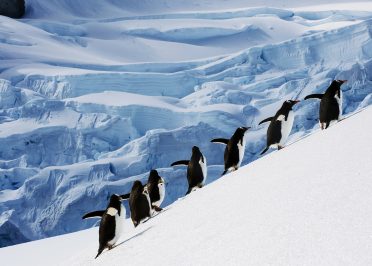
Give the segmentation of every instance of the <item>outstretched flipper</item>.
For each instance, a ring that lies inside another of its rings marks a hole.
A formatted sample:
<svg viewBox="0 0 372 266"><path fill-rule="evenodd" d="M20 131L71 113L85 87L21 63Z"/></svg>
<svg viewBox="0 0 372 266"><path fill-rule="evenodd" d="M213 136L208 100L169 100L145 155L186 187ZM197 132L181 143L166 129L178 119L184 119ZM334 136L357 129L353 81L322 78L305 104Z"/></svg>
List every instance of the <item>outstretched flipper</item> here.
<svg viewBox="0 0 372 266"><path fill-rule="evenodd" d="M269 148L270 147L266 147L260 154L261 155L263 155Z"/></svg>
<svg viewBox="0 0 372 266"><path fill-rule="evenodd" d="M274 117L269 117L265 119L260 122L259 122L258 126L259 125L266 122L270 122Z"/></svg>
<svg viewBox="0 0 372 266"><path fill-rule="evenodd" d="M181 165L188 165L189 164L189 160L182 160L174 162L170 165L172 166Z"/></svg>
<svg viewBox="0 0 372 266"><path fill-rule="evenodd" d="M96 211L90 212L86 214L82 217L82 219L93 218L101 218L103 215L105 211L106 210L98 210L100 211Z"/></svg>
<svg viewBox="0 0 372 266"><path fill-rule="evenodd" d="M305 100L313 98L320 99L322 99L324 94L311 94L309 95L304 98Z"/></svg>
<svg viewBox="0 0 372 266"><path fill-rule="evenodd" d="M223 144L227 145L229 141L228 139L222 138L218 138L211 140L212 143L216 143Z"/></svg>
<svg viewBox="0 0 372 266"><path fill-rule="evenodd" d="M130 198L130 193L128 193L126 194L120 195L120 196L122 200L126 200Z"/></svg>

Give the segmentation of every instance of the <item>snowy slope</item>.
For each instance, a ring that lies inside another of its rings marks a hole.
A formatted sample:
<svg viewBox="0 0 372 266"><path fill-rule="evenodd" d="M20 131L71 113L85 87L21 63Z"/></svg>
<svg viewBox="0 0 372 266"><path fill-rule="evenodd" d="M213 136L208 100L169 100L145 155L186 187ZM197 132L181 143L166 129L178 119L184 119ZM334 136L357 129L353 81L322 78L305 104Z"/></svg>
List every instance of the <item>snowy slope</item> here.
<svg viewBox="0 0 372 266"><path fill-rule="evenodd" d="M371 222L372 204L372 156L372 147L369 143L372 120L372 107L367 109L323 131L318 131L278 152L272 153L232 173L176 202L154 218L134 229L129 220L125 221L125 235L119 241L119 245L111 251L104 252L98 259L94 260L98 244L98 227L85 231L0 249L2 261L10 262L14 265L25 265L30 258L39 265L142 265L150 263L153 265L371 265L372 226ZM77 218L76 223L85 223Z"/></svg>
<svg viewBox="0 0 372 266"><path fill-rule="evenodd" d="M217 137L229 137L238 126L250 126L243 165L256 160L265 145L266 126L257 126L258 121L274 114L285 99L301 99L308 94L323 92L334 78L347 79L348 83L342 87L344 92L343 113L350 114L372 103L372 5L370 1L362 1L350 4L345 1L331 1L332 5L318 5L323 1L261 1L251 0L217 1L201 0L177 1L61 0L29 0L27 17L18 21L0 16L0 247L71 232L92 227L96 222L76 223L82 212L95 208L102 208L111 192L128 192L134 179L145 180L150 170L156 167L169 184L164 205L169 205L186 192L185 168L173 169L168 166L176 159L188 159L193 145L199 146L209 162L208 184L217 179L222 171L223 147L209 142ZM317 129L318 101L308 101L297 104L295 123L289 140L294 141Z"/></svg>

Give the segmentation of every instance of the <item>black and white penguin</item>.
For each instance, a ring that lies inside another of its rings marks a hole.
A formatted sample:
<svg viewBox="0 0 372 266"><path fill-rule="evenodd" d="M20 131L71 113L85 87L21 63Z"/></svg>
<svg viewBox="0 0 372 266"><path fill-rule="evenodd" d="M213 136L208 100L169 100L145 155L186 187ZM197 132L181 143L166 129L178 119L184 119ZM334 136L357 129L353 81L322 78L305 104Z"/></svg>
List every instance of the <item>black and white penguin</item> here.
<svg viewBox="0 0 372 266"><path fill-rule="evenodd" d="M281 107L277 112L274 117L270 117L263 120L259 123L259 125L265 122L270 122L267 132L267 144L265 149L261 153L261 155L265 153L270 147L281 149L284 145L291 131L293 125L294 119L294 113L292 107L300 101L296 100L288 100L283 103Z"/></svg>
<svg viewBox="0 0 372 266"><path fill-rule="evenodd" d="M161 205L164 199L165 195L165 183L163 178L159 176L158 172L155 170L151 170L149 176L147 186L148 191L151 202L152 207L157 211L161 211L160 205Z"/></svg>
<svg viewBox="0 0 372 266"><path fill-rule="evenodd" d="M132 187L129 197L129 205L131 214L131 218L133 223L135 227L139 225L142 222L150 218L151 218L153 212L152 209L150 197L148 191L148 189L146 185L144 186L139 180L135 181Z"/></svg>
<svg viewBox="0 0 372 266"><path fill-rule="evenodd" d="M192 154L190 160L183 160L177 161L171 164L171 166L182 165L187 165L187 178L189 187L186 193L186 195L190 193L193 189L198 188L200 188L204 186L207 176L207 162L205 157L197 146L193 146L192 149Z"/></svg>
<svg viewBox="0 0 372 266"><path fill-rule="evenodd" d="M319 111L319 120L321 129L327 129L332 121L339 120L342 114L342 96L341 85L348 81L346 80L334 80L328 88L324 94L312 94L305 97L305 100L313 98L321 99Z"/></svg>
<svg viewBox="0 0 372 266"><path fill-rule="evenodd" d="M238 127L235 132L230 139L219 138L211 140L212 143L216 143L225 144L226 146L224 153L224 167L225 169L222 175L226 174L228 170L229 171L234 171L239 168L244 157L246 141L245 140L245 132L251 127Z"/></svg>
<svg viewBox="0 0 372 266"><path fill-rule="evenodd" d="M96 211L85 214L82 219L97 217L101 218L99 229L99 247L98 252L95 258L96 258L102 253L105 248L111 249L115 244L120 237L122 232L123 225L122 224L125 217L125 209L121 203L122 199L120 195L113 194L110 198L109 204L105 210Z"/></svg>

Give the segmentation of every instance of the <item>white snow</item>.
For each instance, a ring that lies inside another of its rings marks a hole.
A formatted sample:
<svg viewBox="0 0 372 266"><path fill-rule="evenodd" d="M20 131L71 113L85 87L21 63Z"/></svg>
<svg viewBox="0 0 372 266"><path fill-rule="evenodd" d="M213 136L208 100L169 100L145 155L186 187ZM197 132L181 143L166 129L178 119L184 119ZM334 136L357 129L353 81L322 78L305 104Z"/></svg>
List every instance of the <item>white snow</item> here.
<svg viewBox="0 0 372 266"><path fill-rule="evenodd" d="M372 1L329 0L326 5L322 0L303 1L293 0L277 1L271 0L139 0L28 0L26 17L18 20L0 17L0 247L63 234L89 228L97 223L92 220L80 222L81 214L91 210L104 208L110 193L128 193L134 180L146 181L150 169L157 169L168 185L162 207L168 206L185 194L187 187L184 169L172 169L169 164L176 158L188 158L191 147L197 144L208 161L208 177L206 187L220 177L223 170L223 146L210 144L210 140L217 137L229 138L238 127L249 125L242 166L258 159L266 144L266 126L257 126L258 121L273 115L286 99L302 99L309 93L323 93L333 79L347 79L348 83L343 86L342 113L347 116L372 104ZM294 124L287 141L294 142L318 129L318 101L303 101L294 107ZM203 189L196 192L194 197L201 197ZM171 214L169 210L153 220ZM87 258L95 247L88 247ZM354 144L349 137L346 143Z"/></svg>
<svg viewBox="0 0 372 266"><path fill-rule="evenodd" d="M371 247L372 243L372 226L371 222L372 204L372 182L370 174L372 170L372 146L368 145L372 120L372 107L367 109L332 126L327 130L317 132L277 152L272 153L234 172L174 203L163 212L134 229L127 218L123 236L119 241L119 245L111 251L104 252L98 259L94 260L98 243L98 233L97 228L52 238L0 249L2 261L12 262L12 265L23 265L31 259L39 265L117 265L121 264L138 265L233 265L370 265L372 261Z"/></svg>

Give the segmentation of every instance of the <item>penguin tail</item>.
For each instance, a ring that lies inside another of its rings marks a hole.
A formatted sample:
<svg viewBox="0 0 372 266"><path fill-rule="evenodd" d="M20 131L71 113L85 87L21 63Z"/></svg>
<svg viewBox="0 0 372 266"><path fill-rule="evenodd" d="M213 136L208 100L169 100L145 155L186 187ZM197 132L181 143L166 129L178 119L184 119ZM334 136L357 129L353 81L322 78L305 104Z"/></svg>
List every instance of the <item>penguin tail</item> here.
<svg viewBox="0 0 372 266"><path fill-rule="evenodd" d="M193 188L189 187L185 195L185 196L189 194L191 194L189 193L193 190L191 189Z"/></svg>
<svg viewBox="0 0 372 266"><path fill-rule="evenodd" d="M268 146L259 154L262 155L269 149L269 146Z"/></svg>
<svg viewBox="0 0 372 266"><path fill-rule="evenodd" d="M225 170L224 171L221 176L225 175L226 174L228 170L227 169Z"/></svg>
<svg viewBox="0 0 372 266"><path fill-rule="evenodd" d="M105 247L106 246L104 246L100 244L97 255L96 255L95 259L102 253Z"/></svg>

